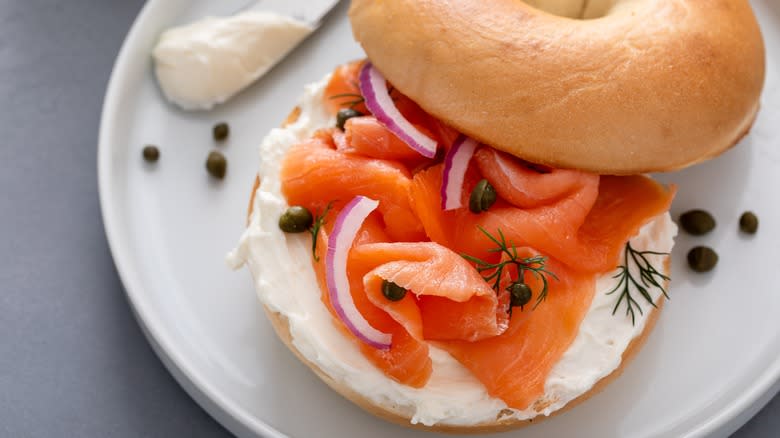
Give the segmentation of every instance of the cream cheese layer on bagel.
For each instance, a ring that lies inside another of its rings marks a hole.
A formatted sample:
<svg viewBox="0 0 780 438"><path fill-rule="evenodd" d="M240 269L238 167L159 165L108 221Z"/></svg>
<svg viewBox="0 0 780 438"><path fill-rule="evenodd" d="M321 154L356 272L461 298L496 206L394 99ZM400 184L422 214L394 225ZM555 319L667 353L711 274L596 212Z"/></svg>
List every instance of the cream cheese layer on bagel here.
<svg viewBox="0 0 780 438"><path fill-rule="evenodd" d="M518 0L395 0L391 1L353 0L349 13L355 37L375 65L393 85L429 112L467 135L532 162L559 168L574 168L602 174L631 174L678 169L711 158L732 146L748 132L756 116L764 80L765 59L762 36L748 0L567 0L527 0L531 4L565 16L555 15Z"/></svg>
<svg viewBox="0 0 780 438"><path fill-rule="evenodd" d="M283 158L290 147L308 138L318 129L334 125L323 105L323 91L328 79L307 87L297 120L285 128L273 129L261 144L260 185L253 198L251 219L238 247L228 258L233 267L247 265L253 275L258 296L268 311L281 315L287 322L292 347L317 373L326 375L329 384L343 393L357 394L373 406L363 408L406 420L408 424L465 429L513 424L558 411L574 400L590 393L598 382L619 369L627 348L641 336L656 313L647 303L641 304L644 314L637 313L635 325L622 309L613 315L617 294L607 294L615 285L614 272L603 275L597 280L595 297L581 325L578 336L546 379L544 394L526 410L509 409L504 401L490 396L484 386L464 367L443 350L431 346L430 355L433 362L433 372L427 384L420 390L400 384L386 376L363 356L358 347L337 328L336 322L323 303L311 260L311 240L308 234L286 234L279 231L278 220L288 206L281 190L280 172ZM630 241L634 249L670 252L677 229L666 212L652 220ZM652 255L650 261L668 275L664 256ZM656 304L662 299L658 290L651 292Z"/></svg>

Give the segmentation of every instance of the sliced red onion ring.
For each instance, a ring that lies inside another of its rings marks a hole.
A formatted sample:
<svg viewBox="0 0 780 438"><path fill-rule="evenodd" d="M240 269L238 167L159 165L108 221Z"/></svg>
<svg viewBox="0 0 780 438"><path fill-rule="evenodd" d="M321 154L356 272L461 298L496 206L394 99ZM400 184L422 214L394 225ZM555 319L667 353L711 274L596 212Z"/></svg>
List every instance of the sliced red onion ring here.
<svg viewBox="0 0 780 438"><path fill-rule="evenodd" d="M389 130L407 144L411 148L427 158L435 158L438 143L420 131L401 114L390 96L385 78L370 62L366 62L359 75L359 86L364 97L366 106L377 119L381 123Z"/></svg>
<svg viewBox="0 0 780 438"><path fill-rule="evenodd" d="M477 141L464 135L460 135L455 142L445 157L442 186L441 188L442 210L451 210L463 207L462 198L462 194L465 176L469 163L475 152L478 145Z"/></svg>
<svg viewBox="0 0 780 438"><path fill-rule="evenodd" d="M325 260L327 284L330 300L337 314L351 332L361 340L378 349L390 349L392 336L376 329L369 324L358 310L352 298L347 271L347 259L354 240L361 226L369 214L378 207L379 202L363 196L356 196L338 215L332 232L328 240L328 246Z"/></svg>

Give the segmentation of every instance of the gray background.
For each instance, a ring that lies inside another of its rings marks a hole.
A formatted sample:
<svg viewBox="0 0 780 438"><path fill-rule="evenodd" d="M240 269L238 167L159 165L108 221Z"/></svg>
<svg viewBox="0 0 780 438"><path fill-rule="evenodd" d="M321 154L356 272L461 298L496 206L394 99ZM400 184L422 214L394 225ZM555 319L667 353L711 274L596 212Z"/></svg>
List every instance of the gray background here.
<svg viewBox="0 0 780 438"><path fill-rule="evenodd" d="M218 437L230 435L193 402L166 371L145 340L132 315L106 243L99 211L96 170L96 147L101 106L113 62L124 37L144 2L140 0L0 0L0 197L0 408L0 437L86 436L91 437ZM740 438L780 436L780 397L776 399L736 435Z"/></svg>

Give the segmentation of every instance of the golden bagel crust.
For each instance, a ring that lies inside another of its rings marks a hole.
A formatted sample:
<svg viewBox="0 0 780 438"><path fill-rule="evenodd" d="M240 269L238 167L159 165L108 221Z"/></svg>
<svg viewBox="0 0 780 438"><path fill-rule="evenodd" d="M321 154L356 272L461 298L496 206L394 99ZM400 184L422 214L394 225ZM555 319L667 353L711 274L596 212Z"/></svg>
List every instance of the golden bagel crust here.
<svg viewBox="0 0 780 438"><path fill-rule="evenodd" d="M574 168L602 174L631 174L679 169L716 156L738 142L749 130L758 110L765 70L764 47L759 28L748 0L634 0L594 1L598 7L582 14L605 14L599 18L582 20L553 15L517 0L353 0L349 12L354 35L371 60L393 85L439 119L482 142L533 162L560 168ZM551 9L572 15L574 0L528 0L538 5L551 4Z"/></svg>

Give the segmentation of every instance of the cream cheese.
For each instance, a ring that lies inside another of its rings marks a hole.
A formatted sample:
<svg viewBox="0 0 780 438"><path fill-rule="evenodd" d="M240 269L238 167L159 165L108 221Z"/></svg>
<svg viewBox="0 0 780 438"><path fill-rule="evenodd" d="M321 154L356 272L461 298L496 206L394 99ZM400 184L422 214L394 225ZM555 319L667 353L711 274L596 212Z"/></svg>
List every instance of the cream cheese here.
<svg viewBox="0 0 780 438"><path fill-rule="evenodd" d="M164 32L153 51L156 75L161 88L167 99L186 110L206 110L229 99L264 74L302 40L314 30L311 26L288 17L268 12L249 11L228 17L209 17L185 26L173 28Z"/></svg>
<svg viewBox="0 0 780 438"><path fill-rule="evenodd" d="M598 278L596 295L581 326L577 337L547 378L544 395L527 410L508 409L504 402L488 395L483 385L465 368L444 351L431 347L433 374L424 389L409 388L388 378L363 357L356 346L337 329L332 317L320 300L320 292L310 260L310 236L280 233L277 220L288 206L281 192L280 167L287 148L308 137L318 128L334 125L321 103L326 80L308 87L300 104L302 111L297 121L285 128L272 130L262 142L259 174L263 178L255 197L251 220L237 248L227 258L235 269L246 264L252 272L260 301L271 310L288 317L293 344L301 354L337 381L379 404L395 407L398 413L411 417L411 423L457 425L471 425L506 417L528 419L540 415L548 415L589 390L598 381L619 367L622 354L630 342L641 333L651 312L648 303L642 303L644 315L637 314L636 325L621 312L611 315L618 296L606 294L615 286L614 272ZM647 224L630 242L635 249L667 252L671 250L677 229L667 212ZM663 265L660 257L654 256L649 260L657 267ZM661 292L653 291L656 302Z"/></svg>

